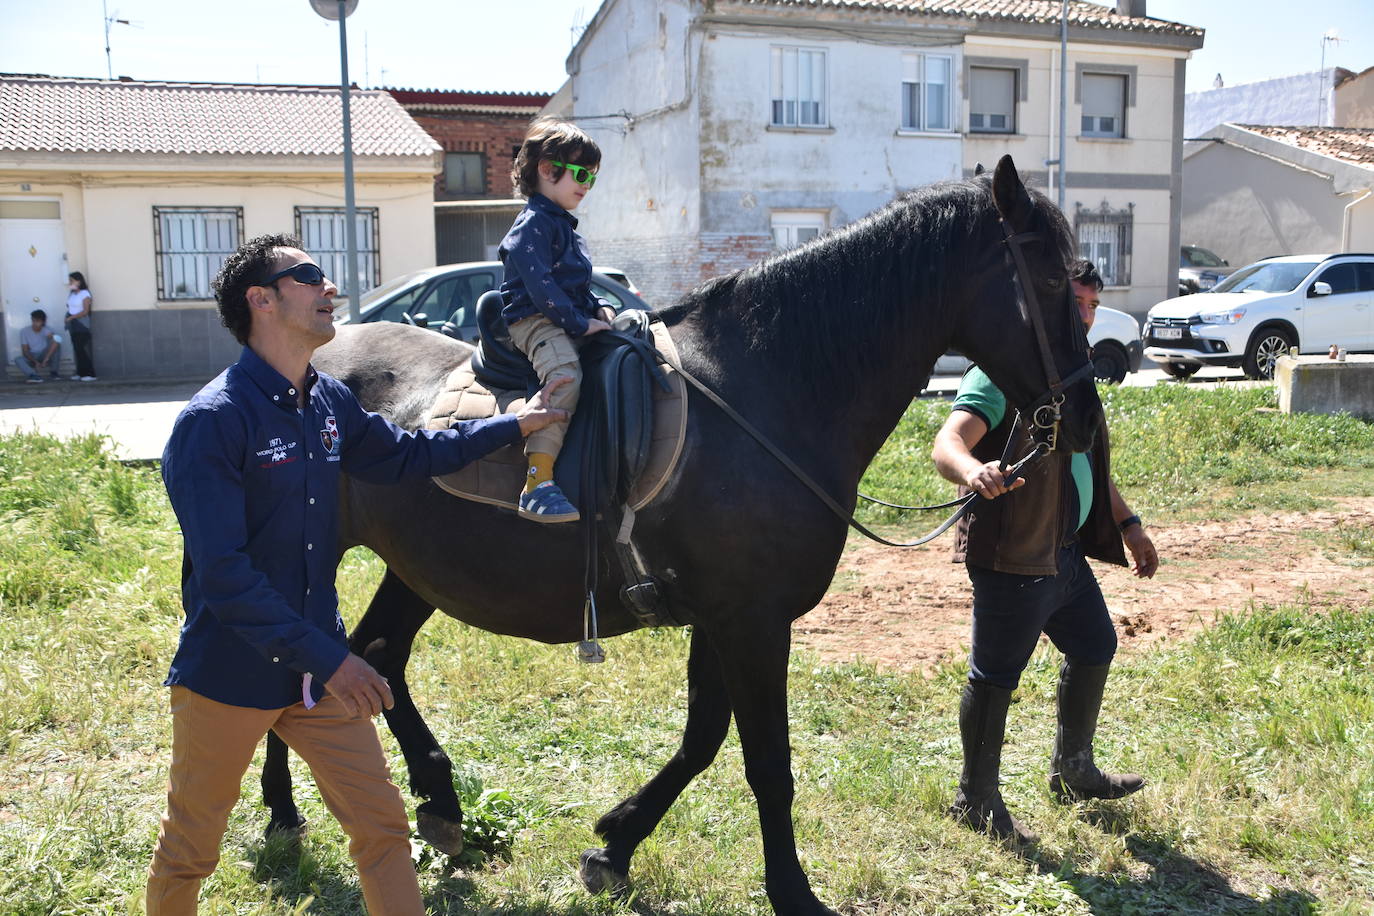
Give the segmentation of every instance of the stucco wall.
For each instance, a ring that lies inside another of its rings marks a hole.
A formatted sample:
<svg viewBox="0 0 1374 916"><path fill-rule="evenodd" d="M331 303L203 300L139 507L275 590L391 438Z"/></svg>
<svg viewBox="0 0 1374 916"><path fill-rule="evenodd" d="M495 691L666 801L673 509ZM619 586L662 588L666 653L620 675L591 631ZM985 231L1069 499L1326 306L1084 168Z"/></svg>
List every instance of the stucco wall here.
<svg viewBox="0 0 1374 916"><path fill-rule="evenodd" d="M1266 256L1340 251L1342 216L1350 200L1335 196L1330 179L1316 173L1296 168L1232 145L1212 144L1185 160L1182 242L1207 247L1237 267Z"/></svg>
<svg viewBox="0 0 1374 916"><path fill-rule="evenodd" d="M1333 126L1346 127L1374 128L1374 68L1370 68L1350 78L1334 89L1334 117L1332 121Z"/></svg>

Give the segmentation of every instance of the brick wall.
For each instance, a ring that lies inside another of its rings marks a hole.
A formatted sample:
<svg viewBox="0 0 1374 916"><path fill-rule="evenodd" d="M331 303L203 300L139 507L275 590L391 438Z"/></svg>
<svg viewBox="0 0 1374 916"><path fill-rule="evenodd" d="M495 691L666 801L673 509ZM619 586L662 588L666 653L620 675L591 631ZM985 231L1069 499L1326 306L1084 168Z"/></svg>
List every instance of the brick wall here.
<svg viewBox="0 0 1374 916"><path fill-rule="evenodd" d="M513 196L510 178L513 151L520 146L532 115L508 115L465 113L440 113L411 111L412 117L448 152L478 152L484 155L486 182L484 197L509 198ZM435 199L442 200L474 196L453 194L446 190L441 172L435 179Z"/></svg>
<svg viewBox="0 0 1374 916"><path fill-rule="evenodd" d="M638 239L589 239L588 244L594 263L599 266L617 267L625 271L640 289L644 299L653 307L664 307L672 304L684 294L708 279L750 266L771 252L772 239L765 235L734 235L715 233L704 233L699 236L680 236Z"/></svg>

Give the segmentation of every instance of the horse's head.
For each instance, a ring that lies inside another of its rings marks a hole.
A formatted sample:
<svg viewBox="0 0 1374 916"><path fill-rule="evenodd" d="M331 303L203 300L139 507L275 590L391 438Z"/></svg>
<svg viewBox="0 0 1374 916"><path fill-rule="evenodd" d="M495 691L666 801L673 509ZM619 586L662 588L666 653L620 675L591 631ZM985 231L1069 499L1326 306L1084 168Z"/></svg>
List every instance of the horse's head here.
<svg viewBox="0 0 1374 916"><path fill-rule="evenodd" d="M980 227L982 254L966 284L966 303L955 320L952 344L976 362L1029 422L1034 418L1041 441L1051 439L1057 426L1057 447L1077 451L1087 450L1102 418L1084 329L1068 278L1068 264L1074 249L1071 232L1061 213L1043 194L1026 190L1009 155L1001 158L989 183L995 210L990 208Z"/></svg>

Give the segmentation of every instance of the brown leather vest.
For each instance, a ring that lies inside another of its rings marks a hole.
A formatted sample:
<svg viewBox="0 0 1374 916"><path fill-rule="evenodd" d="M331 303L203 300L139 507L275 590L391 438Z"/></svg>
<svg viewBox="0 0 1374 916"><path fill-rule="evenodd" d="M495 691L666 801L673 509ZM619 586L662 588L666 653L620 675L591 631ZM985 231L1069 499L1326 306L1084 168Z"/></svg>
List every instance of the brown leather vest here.
<svg viewBox="0 0 1374 916"><path fill-rule="evenodd" d="M1057 556L1070 528L1065 518L1073 502L1067 488L1073 486L1069 467L1071 452L1054 452L1032 464L1023 487L990 501L980 501L957 524L953 560L976 566L1019 575L1057 575ZM1093 477L1093 502L1085 522L1076 535L1088 557L1127 567L1123 542L1112 515L1109 490L1110 446L1105 420L1100 426L1098 441L1088 454ZM971 452L981 463L1000 459L1016 413L1009 407L999 426L985 434ZM1011 452L1013 462L1029 452L1033 443L1023 424L1018 430L1019 443ZM960 495L970 491L960 486Z"/></svg>

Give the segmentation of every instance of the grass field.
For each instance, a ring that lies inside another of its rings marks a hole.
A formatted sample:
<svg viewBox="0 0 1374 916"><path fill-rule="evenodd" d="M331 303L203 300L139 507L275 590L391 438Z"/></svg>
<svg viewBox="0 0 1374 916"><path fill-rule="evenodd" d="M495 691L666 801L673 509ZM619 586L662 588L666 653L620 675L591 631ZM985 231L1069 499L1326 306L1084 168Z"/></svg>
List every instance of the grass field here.
<svg viewBox="0 0 1374 916"><path fill-rule="evenodd" d="M1057 658L1036 654L1012 709L1003 781L1009 805L1043 837L1038 856L1024 860L942 818L959 768L956 704L964 670L953 666L928 679L794 655L790 687L798 849L820 897L841 912L859 914L1115 913L1374 914L1374 613L1241 606L1196 640L1118 659L1099 736L1099 760L1148 775L1148 789L1124 801L1058 806L1045 786ZM179 625L180 540L154 469L127 469L107 457L96 437L66 443L24 434L0 442L0 914L135 913L163 801L170 736L163 679ZM716 764L691 786L634 860L635 896L628 902L585 896L572 872L597 817L654 772L677 745L684 716L686 633L673 630L643 632L611 641L606 666L578 666L568 649L491 636L442 618L422 630L410 670L413 692L458 768L476 839L505 852L457 866L417 847L423 889L432 912L460 914L767 914L756 813L733 735ZM1272 392L1163 387L1108 392L1119 480L1136 509L1157 520L1320 506L1341 495L1374 495L1374 427L1345 418L1291 417L1272 412ZM342 836L298 763L296 791L312 827L300 845L264 840L253 771L224 841L222 865L204 889L202 913L357 913L362 906ZM929 443L945 407L918 401L870 473L864 489L897 500L934 500L949 493L928 469ZM383 571L370 552L354 549L340 568L345 617L355 620ZM1322 543L1351 557L1354 575L1374 557L1369 530L1336 530ZM399 779L403 769L395 742L382 730Z"/></svg>

